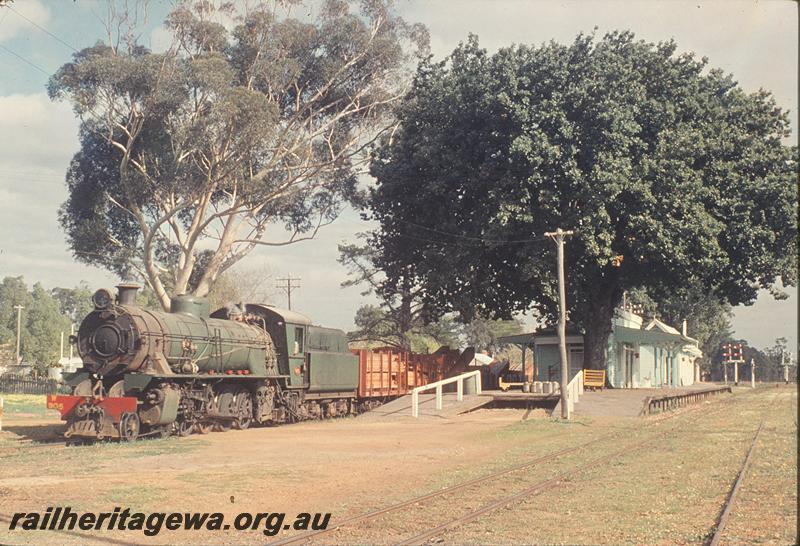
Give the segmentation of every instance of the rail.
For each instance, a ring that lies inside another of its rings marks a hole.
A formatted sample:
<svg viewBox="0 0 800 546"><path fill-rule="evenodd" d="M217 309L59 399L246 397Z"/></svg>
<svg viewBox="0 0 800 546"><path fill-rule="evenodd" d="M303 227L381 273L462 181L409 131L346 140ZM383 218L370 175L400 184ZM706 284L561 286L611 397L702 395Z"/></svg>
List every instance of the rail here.
<svg viewBox="0 0 800 546"><path fill-rule="evenodd" d="M725 387L712 388L699 391L693 391L672 395L662 395L653 397L649 397L644 400L641 415L649 415L657 411L667 411L690 404L702 402L713 396L723 393L732 393L731 386L723 386Z"/></svg>
<svg viewBox="0 0 800 546"><path fill-rule="evenodd" d="M457 383L457 401L463 401L464 387L464 380L475 377L476 394L481 394L481 375L479 370L469 372L450 378L445 379L416 388L411 391L412 403L412 416L418 419L419 411L419 393L436 388L436 410L442 410L443 386L452 383Z"/></svg>

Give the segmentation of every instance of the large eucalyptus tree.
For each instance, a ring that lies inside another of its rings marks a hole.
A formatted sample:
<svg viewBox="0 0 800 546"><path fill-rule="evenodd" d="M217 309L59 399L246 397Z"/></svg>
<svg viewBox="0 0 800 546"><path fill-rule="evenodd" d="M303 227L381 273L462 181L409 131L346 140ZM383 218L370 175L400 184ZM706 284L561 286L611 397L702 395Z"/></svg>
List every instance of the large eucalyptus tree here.
<svg viewBox="0 0 800 546"><path fill-rule="evenodd" d="M164 22L173 42L165 51L151 51L138 43L134 32L110 33L107 41L80 51L50 79L50 97L69 101L82 121L81 146L66 175L70 194L59 214L76 259L110 268L122 276L138 274L151 286L164 308L169 305L169 292L206 295L219 275L260 245L284 245L308 238L336 218L342 202L354 191L356 177L375 138L394 127L390 108L405 92L405 73L414 54L426 51L427 35L423 26L407 24L393 13L391 0L346 1L328 0L307 6L297 1L265 2L241 12L228 2L218 11L211 2L180 2ZM128 14L117 13L120 23L135 20Z"/></svg>

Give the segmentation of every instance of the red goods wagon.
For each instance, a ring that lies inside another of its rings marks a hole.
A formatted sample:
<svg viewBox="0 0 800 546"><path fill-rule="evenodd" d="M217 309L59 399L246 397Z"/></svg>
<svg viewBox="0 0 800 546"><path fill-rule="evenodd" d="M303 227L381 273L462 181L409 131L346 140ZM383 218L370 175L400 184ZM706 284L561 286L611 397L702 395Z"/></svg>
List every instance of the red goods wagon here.
<svg viewBox="0 0 800 546"><path fill-rule="evenodd" d="M473 349L467 349L463 353L444 347L431 354L420 354L388 348L368 349L355 349L351 351L359 357L359 385L358 394L359 398L377 398L398 397L409 393L413 388L437 381L463 372L474 356Z"/></svg>

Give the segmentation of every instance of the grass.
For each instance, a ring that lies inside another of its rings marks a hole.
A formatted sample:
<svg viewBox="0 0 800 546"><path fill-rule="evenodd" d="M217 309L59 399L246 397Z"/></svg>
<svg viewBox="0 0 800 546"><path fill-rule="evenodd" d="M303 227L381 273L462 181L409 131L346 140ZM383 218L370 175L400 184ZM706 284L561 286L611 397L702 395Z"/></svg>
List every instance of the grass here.
<svg viewBox="0 0 800 546"><path fill-rule="evenodd" d="M684 422L675 432L653 439L642 449L618 456L585 472L577 472L565 484L519 503L512 513L497 511L446 536L453 543L474 543L476 537L491 533L490 542L516 542L523 536L528 542L614 544L681 544L702 542L712 528L744 457L754 432L775 392L763 392L758 395L739 398L728 411L685 420L680 415L674 423ZM745 479L740 502L733 512L741 517L728 535L732 543L758 542L793 543L796 538L796 456L793 449L796 429L792 421L796 409L787 398L797 395L788 391L780 392L775 404L778 409L768 414L769 433L763 435L760 448L756 453L751 477ZM598 457L597 449L590 449L583 456L589 459ZM633 440L626 436L618 442L619 448Z"/></svg>
<svg viewBox="0 0 800 546"><path fill-rule="evenodd" d="M53 410L48 410L46 406L46 395L10 394L0 394L0 398L4 399L4 412L6 415L23 414L31 414L37 416L59 416L58 412Z"/></svg>
<svg viewBox="0 0 800 546"><path fill-rule="evenodd" d="M129 508L133 511L147 511L153 508L159 508L158 504L170 492L166 488L153 485L144 485L140 486L119 487L106 493L103 499L98 499L106 502L110 507L115 506L122 506Z"/></svg>

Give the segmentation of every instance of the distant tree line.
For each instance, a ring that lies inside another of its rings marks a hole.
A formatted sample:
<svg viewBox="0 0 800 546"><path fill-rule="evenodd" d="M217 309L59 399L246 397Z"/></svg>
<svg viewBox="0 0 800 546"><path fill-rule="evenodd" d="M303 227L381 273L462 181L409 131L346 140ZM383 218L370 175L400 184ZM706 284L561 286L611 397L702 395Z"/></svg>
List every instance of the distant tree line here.
<svg viewBox="0 0 800 546"><path fill-rule="evenodd" d="M80 321L92 309L91 292L87 284L83 282L73 288L55 288L47 291L39 282L29 288L23 277L4 277L0 289L0 343L10 343L12 347L11 355L15 357L15 348L17 332L17 310L13 308L18 305L25 307L21 313L20 336L20 354L22 361L30 364L40 374L45 374L48 367L57 363L59 357L60 337L63 331L67 337L70 332L70 325ZM14 362L2 362L0 365L6 365Z"/></svg>

